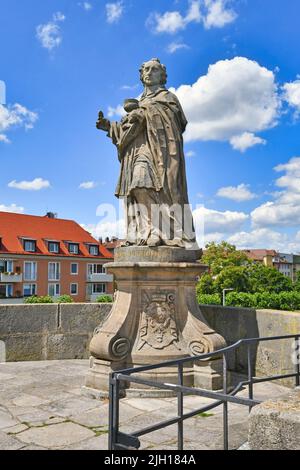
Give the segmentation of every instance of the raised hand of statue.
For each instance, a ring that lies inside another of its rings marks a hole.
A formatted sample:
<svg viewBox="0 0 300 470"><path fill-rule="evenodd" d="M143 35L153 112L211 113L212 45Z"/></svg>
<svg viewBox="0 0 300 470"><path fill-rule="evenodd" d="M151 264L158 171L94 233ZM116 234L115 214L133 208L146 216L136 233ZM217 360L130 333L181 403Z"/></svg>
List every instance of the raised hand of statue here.
<svg viewBox="0 0 300 470"><path fill-rule="evenodd" d="M104 119L104 115L102 111L100 111L98 115L98 120L96 123L96 125L97 129L105 131L109 131L110 127L110 121L105 118Z"/></svg>

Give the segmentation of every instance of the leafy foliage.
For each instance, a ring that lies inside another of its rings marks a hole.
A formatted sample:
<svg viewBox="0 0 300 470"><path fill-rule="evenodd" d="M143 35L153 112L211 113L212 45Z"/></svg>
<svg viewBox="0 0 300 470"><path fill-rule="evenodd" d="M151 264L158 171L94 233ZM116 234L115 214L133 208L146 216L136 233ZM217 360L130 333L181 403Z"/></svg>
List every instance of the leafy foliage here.
<svg viewBox="0 0 300 470"><path fill-rule="evenodd" d="M291 311L296 310L300 310L300 293L294 291L292 292L286 292L274 293L264 292L252 294L246 293L241 293L231 292L227 294L226 301L226 305L230 306L250 308L261 309L275 309Z"/></svg>
<svg viewBox="0 0 300 470"><path fill-rule="evenodd" d="M56 299L55 298L55 303L72 303L74 302L73 298L69 295L61 295L61 296Z"/></svg>
<svg viewBox="0 0 300 470"><path fill-rule="evenodd" d="M253 293L258 292L262 292L279 293L284 291L287 292L293 290L293 285L291 279L281 273L274 268L255 263L247 267L247 272L249 279L250 285L248 291Z"/></svg>
<svg viewBox="0 0 300 470"><path fill-rule="evenodd" d="M32 296L25 299L25 304L41 304L45 303L49 304L50 303L54 303L52 297L48 296Z"/></svg>
<svg viewBox="0 0 300 470"><path fill-rule="evenodd" d="M101 303L112 303L113 301L111 296L109 295L103 295L99 296L96 300L96 302Z"/></svg>
<svg viewBox="0 0 300 470"><path fill-rule="evenodd" d="M212 276L218 275L224 268L231 266L243 266L249 264L249 260L246 254L242 252L237 250L235 246L228 243L228 242L223 241L219 244L214 243L216 242L212 242L206 245L205 252L202 258L203 263L208 265L210 269Z"/></svg>
<svg viewBox="0 0 300 470"><path fill-rule="evenodd" d="M220 305L222 304L220 295L218 294L199 294L198 293L197 298L199 304L210 305Z"/></svg>

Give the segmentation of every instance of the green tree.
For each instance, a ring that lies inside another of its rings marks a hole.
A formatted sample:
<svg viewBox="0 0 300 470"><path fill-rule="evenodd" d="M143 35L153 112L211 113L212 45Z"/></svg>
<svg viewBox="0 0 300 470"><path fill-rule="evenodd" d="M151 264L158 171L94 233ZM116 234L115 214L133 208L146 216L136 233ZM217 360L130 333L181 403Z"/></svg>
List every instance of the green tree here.
<svg viewBox="0 0 300 470"><path fill-rule="evenodd" d="M224 268L216 278L215 283L215 288L217 292L221 294L224 289L232 289L236 292L249 292L250 286L249 277L247 273L247 266L229 266Z"/></svg>
<svg viewBox="0 0 300 470"><path fill-rule="evenodd" d="M235 246L228 243L228 242L223 241L217 245L214 241L208 244L207 243L204 254L202 258L203 263L208 265L213 276L217 275L225 268L232 266L242 266L250 264L251 262L245 253L237 250Z"/></svg>
<svg viewBox="0 0 300 470"><path fill-rule="evenodd" d="M297 275L297 278L294 284L293 283L293 288L296 292L300 292L300 271L298 271L296 275Z"/></svg>
<svg viewBox="0 0 300 470"><path fill-rule="evenodd" d="M292 291L293 289L293 284L291 279L281 273L274 268L263 265L258 263L254 263L246 268L247 274L249 279L250 287L249 292L255 293L260 292L278 293Z"/></svg>
<svg viewBox="0 0 300 470"><path fill-rule="evenodd" d="M210 274L206 273L203 275L202 275L198 283L197 284L196 291L197 289L197 295L206 294L211 294L215 293L215 289L214 280L212 276Z"/></svg>

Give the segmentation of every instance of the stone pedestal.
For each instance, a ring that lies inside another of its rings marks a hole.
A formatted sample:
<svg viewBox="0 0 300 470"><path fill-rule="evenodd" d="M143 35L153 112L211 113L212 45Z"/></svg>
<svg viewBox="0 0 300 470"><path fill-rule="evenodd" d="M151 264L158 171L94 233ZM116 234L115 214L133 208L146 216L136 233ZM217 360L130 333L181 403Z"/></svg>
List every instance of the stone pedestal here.
<svg viewBox="0 0 300 470"><path fill-rule="evenodd" d="M173 359L193 356L217 350L225 346L225 340L208 326L199 308L196 297L195 288L198 277L206 271L206 266L195 261L202 253L179 248L167 247L148 248L144 247L124 247L116 250L114 263L106 264L107 272L113 274L118 288L115 300L110 314L103 326L95 334L90 345L90 352L93 357L86 381L86 389L104 393L108 391L108 375L111 371L148 364L154 364ZM222 384L219 359L210 361L203 361L196 364L187 363L184 370L184 385L212 389L220 389ZM177 367L162 368L141 374L143 378L177 384ZM146 395L158 396L158 390L146 390ZM136 384L131 384L135 392L141 395L141 391ZM130 386L125 393L134 392Z"/></svg>

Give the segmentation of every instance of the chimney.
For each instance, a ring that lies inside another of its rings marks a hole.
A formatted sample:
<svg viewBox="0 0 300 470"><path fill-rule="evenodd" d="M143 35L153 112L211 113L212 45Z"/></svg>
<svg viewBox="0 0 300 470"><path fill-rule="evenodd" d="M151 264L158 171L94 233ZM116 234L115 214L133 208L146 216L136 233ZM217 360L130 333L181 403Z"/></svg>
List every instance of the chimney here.
<svg viewBox="0 0 300 470"><path fill-rule="evenodd" d="M57 218L57 213L49 212L47 212L46 215L47 218L53 219Z"/></svg>

